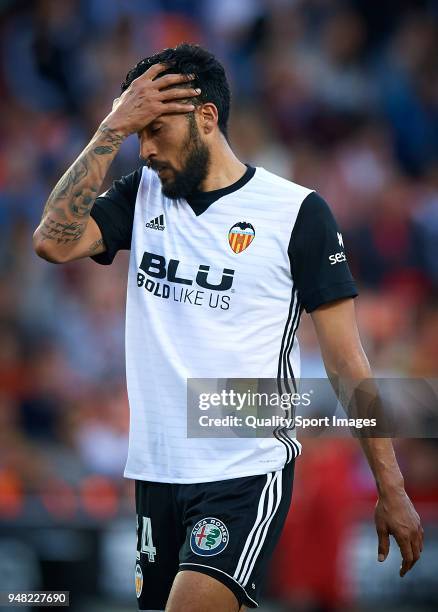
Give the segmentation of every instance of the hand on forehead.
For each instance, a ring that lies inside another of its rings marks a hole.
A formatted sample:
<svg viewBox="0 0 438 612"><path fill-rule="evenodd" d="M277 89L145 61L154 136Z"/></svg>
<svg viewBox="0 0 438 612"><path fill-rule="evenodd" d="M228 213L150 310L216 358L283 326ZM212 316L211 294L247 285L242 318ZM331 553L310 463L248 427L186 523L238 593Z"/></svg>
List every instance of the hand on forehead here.
<svg viewBox="0 0 438 612"><path fill-rule="evenodd" d="M175 72L172 66L159 63L161 64L154 64L143 73L137 80L151 80L157 83L158 87L161 92L166 92L174 89L183 90L181 89L193 90L196 75L192 73L190 74L183 74ZM197 103L192 92L187 98L178 96L178 100L182 103ZM199 95L202 91L198 88L194 91Z"/></svg>
<svg viewBox="0 0 438 612"><path fill-rule="evenodd" d="M168 77L174 77L175 83L171 84L180 84L182 87L185 83L188 87L193 86L193 81L198 77L193 73L181 73L173 66L169 64L158 63L150 66L143 74L138 77L138 80L143 79L147 79L155 81L159 81L163 80L166 84Z"/></svg>

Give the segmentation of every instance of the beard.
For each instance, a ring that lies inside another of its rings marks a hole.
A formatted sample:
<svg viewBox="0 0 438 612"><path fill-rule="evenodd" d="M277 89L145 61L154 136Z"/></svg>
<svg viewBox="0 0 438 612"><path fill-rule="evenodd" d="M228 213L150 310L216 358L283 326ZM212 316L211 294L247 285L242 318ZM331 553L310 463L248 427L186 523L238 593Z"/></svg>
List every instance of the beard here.
<svg viewBox="0 0 438 612"><path fill-rule="evenodd" d="M191 115L189 118L189 132L186 140L182 146L182 150L186 152L185 158L183 162L181 171L167 165L165 167L172 176L172 178L164 179L160 178L162 186L162 191L165 196L171 199L187 198L194 192L198 190L207 176L210 163L210 153L206 144L202 142L195 120ZM163 166L157 164L158 168L152 162L151 166L154 170L158 169Z"/></svg>

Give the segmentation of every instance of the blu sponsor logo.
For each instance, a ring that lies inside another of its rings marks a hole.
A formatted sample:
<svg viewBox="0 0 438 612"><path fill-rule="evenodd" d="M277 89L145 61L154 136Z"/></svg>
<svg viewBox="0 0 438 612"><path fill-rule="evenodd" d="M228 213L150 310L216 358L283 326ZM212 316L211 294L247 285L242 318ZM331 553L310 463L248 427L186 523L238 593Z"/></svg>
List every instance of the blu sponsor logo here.
<svg viewBox="0 0 438 612"><path fill-rule="evenodd" d="M226 310L230 307L230 296L223 293L230 290L233 284L235 270L226 268L219 271L211 270L209 265L200 264L189 277L182 276L178 272L181 262L175 259L166 260L164 256L145 251L137 275L137 286L142 287L150 293L158 297L195 305L202 305L206 304L210 307Z"/></svg>

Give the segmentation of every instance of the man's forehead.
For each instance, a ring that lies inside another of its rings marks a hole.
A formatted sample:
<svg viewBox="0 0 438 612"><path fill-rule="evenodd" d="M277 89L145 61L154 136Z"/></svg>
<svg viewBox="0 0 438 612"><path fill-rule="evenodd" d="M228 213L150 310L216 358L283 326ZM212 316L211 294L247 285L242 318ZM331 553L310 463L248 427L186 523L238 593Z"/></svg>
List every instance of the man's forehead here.
<svg viewBox="0 0 438 612"><path fill-rule="evenodd" d="M166 125L170 124L174 124L182 118L185 119L186 115L179 113L171 113L165 114L159 116L153 121L149 125L152 127L165 124Z"/></svg>
<svg viewBox="0 0 438 612"><path fill-rule="evenodd" d="M180 113L169 113L158 116L153 122L154 124L156 123L173 124L181 118L184 118L185 115Z"/></svg>

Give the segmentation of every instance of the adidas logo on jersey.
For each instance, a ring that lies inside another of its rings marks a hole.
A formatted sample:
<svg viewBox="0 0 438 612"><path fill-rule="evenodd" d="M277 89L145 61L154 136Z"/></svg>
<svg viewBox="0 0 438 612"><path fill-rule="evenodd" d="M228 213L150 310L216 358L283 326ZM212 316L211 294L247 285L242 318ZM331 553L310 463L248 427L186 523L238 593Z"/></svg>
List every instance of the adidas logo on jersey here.
<svg viewBox="0 0 438 612"><path fill-rule="evenodd" d="M146 228L154 229L157 230L162 231L165 229L164 220L164 216L162 213L160 216L155 218L151 220L147 223L145 224Z"/></svg>

